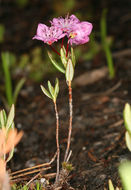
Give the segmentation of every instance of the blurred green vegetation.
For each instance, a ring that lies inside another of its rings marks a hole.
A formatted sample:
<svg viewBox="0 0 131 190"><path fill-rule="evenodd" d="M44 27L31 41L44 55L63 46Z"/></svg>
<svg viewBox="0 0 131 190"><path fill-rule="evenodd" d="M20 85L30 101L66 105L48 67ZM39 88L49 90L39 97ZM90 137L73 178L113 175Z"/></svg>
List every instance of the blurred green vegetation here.
<svg viewBox="0 0 131 190"><path fill-rule="evenodd" d="M4 42L4 38L5 28L3 24L0 24L0 43Z"/></svg>
<svg viewBox="0 0 131 190"><path fill-rule="evenodd" d="M29 2L29 0L15 0L15 2L17 6L22 8L26 6Z"/></svg>
<svg viewBox="0 0 131 190"><path fill-rule="evenodd" d="M107 9L103 9L101 17L100 25L101 27L101 36L102 46L105 53L107 63L109 71L109 75L111 79L113 79L115 75L115 70L113 62L111 50L110 49L110 45L107 40L107 22L106 18L107 14Z"/></svg>
<svg viewBox="0 0 131 190"><path fill-rule="evenodd" d="M29 23L38 22L46 23L46 19L51 20L53 17L64 16L69 13L70 15L74 14L81 20L86 20L93 23L93 31L90 36L90 40L88 44L81 46L74 47L74 50L76 58L76 62L86 62L90 61L93 65L93 60L98 56L99 56L101 52L104 52L104 55L107 59L109 70L113 70L113 67L110 65L113 65L111 54L110 47L113 43L112 38L109 38L106 32L106 24L107 20L101 8L99 11L99 17L97 18L95 17L96 7L99 6L99 2L95 5L90 1L86 2L86 1L67 0L67 1L58 0L54 0L53 4L50 2L43 1L38 0L38 1L32 0L34 1L26 0L12 0L13 4L9 4L11 12L11 5L14 10L13 14L15 18L10 17L14 19L13 23L17 22L16 26L11 24L8 30L4 28L7 24L3 22L0 25L0 44L1 42L5 50L9 47L7 42L12 38L11 40L16 39L17 43L17 38L12 33L15 29L12 29L10 38L5 35L8 35L11 27L16 27L17 36L21 39L21 31L22 27L26 26L26 32L22 35L24 36L28 33ZM26 47L26 40L21 42L23 43L18 45L18 49L20 49L20 52L17 52L17 45L14 47L12 43L11 45L13 48L8 49L15 49L12 54L12 50L9 50L10 55L10 59L11 59L9 68L12 81L13 90L17 79L24 77L28 80L28 79L36 82L41 82L46 75L55 74L56 70L50 63L50 61L48 57L46 48L41 46L39 42L34 42L36 41L31 42L34 34L35 34L37 25L32 26L30 36L28 38L29 44L33 44L28 48L28 44ZM0 91L3 94L5 88L4 86L3 71L2 64L0 64L0 79L1 83L0 87ZM26 15L34 14L34 9L37 12L34 18L32 15L31 20L26 19L23 12L26 11ZM23 11L22 16L20 15L20 19L16 18L20 10ZM59 61L59 57L54 53L53 56L57 62ZM25 46L24 51L21 52L20 46L22 47ZM61 48L55 42L54 46L57 46L58 50ZM41 10L39 14L37 10ZM22 17L25 19L21 21ZM17 28L21 29L17 31ZM115 74L109 74L112 76ZM15 14L15 9L16 11L17 14ZM102 12L102 17L100 16ZM6 20L7 22L10 18ZM101 24L101 27L98 25Z"/></svg>
<svg viewBox="0 0 131 190"><path fill-rule="evenodd" d="M29 190L30 188L28 184L28 186L26 185L19 185L13 184L11 188L11 190ZM42 185L37 179L36 183L34 183L30 185L31 187L31 189L36 190L41 190L45 188L43 187L44 185L42 187Z"/></svg>
<svg viewBox="0 0 131 190"><path fill-rule="evenodd" d="M2 52L1 55L2 64L4 76L3 79L4 77L4 88L6 99L3 95L3 100L5 105L7 109L8 110L11 105L16 103L18 95L20 91L24 84L25 80L24 78L21 78L17 83L15 86L14 91L13 89L13 85L12 85L13 83L11 74L10 69L11 65L15 62L15 56L12 54L8 52Z"/></svg>

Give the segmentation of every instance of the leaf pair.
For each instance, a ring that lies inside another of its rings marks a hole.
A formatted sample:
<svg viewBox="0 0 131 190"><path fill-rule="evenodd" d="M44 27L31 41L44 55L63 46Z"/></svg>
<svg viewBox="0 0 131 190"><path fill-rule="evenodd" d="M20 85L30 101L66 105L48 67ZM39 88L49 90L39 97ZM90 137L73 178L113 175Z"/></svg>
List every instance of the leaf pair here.
<svg viewBox="0 0 131 190"><path fill-rule="evenodd" d="M48 83L48 89L49 91L46 90L43 86L42 84L41 87L41 88L44 94L55 102L56 102L56 99L58 95L59 91L59 81L57 78L55 82L55 87L52 86L49 80Z"/></svg>
<svg viewBox="0 0 131 190"><path fill-rule="evenodd" d="M64 46L60 49L60 53L61 61L63 65L63 66L59 63L56 62L53 58L50 52L48 52L48 55L50 59L52 64L56 67L56 69L63 73L65 73L66 80L69 82L70 81L72 81L74 74L75 61L75 57L74 53L73 48L71 48L71 52L68 53L68 57L66 54L66 50Z"/></svg>
<svg viewBox="0 0 131 190"><path fill-rule="evenodd" d="M60 51L61 59L62 62L66 70L65 71L66 82L67 80L68 82L72 81L74 74L75 61L75 57L74 52L72 47L71 49L71 53L70 51L67 57L66 52L66 51L64 46L63 46Z"/></svg>
<svg viewBox="0 0 131 190"><path fill-rule="evenodd" d="M8 115L8 118L6 113L5 110L1 110L0 113L0 132L1 136L3 133L4 140L3 143L8 146L4 146L6 147L6 151L3 152L4 160L6 160L7 163L13 156L14 152L14 147L18 142L21 138L23 134L24 133L20 133L20 134L19 138L15 138L17 137L17 131L15 131L14 126L15 128L14 124L14 120L15 112L14 103L11 107L10 111ZM3 145L1 144L1 146L0 151L2 151L2 149ZM9 152L7 159L6 157L6 153ZM2 136L1 137L1 143L2 143Z"/></svg>
<svg viewBox="0 0 131 190"><path fill-rule="evenodd" d="M14 103L11 107L10 111L8 115L8 118L5 111L6 110L1 110L0 113L0 128L5 128L7 132L9 129L13 129L14 127L14 118L15 114Z"/></svg>
<svg viewBox="0 0 131 190"><path fill-rule="evenodd" d="M74 68L76 63L76 62L73 48L71 46L71 52L68 53L68 57L67 54L67 53L64 46L60 49L60 54L62 63L66 69L69 58L70 59L71 59L73 66Z"/></svg>

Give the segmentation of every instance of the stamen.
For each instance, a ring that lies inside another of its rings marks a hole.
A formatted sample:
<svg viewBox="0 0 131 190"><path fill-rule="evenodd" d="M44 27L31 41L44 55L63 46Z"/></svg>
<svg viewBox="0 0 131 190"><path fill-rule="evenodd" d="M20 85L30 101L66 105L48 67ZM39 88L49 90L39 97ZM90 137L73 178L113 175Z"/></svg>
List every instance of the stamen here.
<svg viewBox="0 0 131 190"><path fill-rule="evenodd" d="M77 34L78 33L70 33L70 38L74 38Z"/></svg>

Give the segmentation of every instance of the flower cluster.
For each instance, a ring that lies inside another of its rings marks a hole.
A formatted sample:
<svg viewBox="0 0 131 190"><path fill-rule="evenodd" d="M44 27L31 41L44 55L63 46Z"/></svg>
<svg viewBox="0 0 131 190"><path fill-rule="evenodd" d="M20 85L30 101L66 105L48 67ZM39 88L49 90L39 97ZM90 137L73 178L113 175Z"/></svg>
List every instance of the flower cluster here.
<svg viewBox="0 0 131 190"><path fill-rule="evenodd" d="M74 15L68 16L67 14L66 18L61 18L63 17L54 18L51 22L50 20L51 26L52 27L49 27L44 24L38 24L37 32L33 39L41 40L49 45L67 36L68 40L68 43L77 45L87 43L89 40L89 36L92 30L92 26L93 27L91 23L84 21L85 22L80 22L80 20Z"/></svg>

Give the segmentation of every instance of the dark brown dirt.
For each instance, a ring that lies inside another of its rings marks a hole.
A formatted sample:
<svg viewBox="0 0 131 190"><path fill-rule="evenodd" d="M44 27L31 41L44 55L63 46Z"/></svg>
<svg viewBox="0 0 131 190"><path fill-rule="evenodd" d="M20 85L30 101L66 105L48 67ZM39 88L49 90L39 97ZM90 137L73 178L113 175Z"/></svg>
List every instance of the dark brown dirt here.
<svg viewBox="0 0 131 190"><path fill-rule="evenodd" d="M112 179L114 185L122 186L121 185L118 172L118 167L121 161L125 159L131 159L131 155L125 145L124 136L123 113L123 109L126 102L131 103L130 96L131 98L131 72L130 53L122 54L123 50L129 48L131 44L129 38L128 30L125 26L129 26L129 15L127 14L129 2L122 4L121 0L118 7L113 5L113 1L117 6L117 1L112 0L110 4L106 3L112 14L108 21L110 34L115 36L114 52L113 57L116 70L116 75L115 79L111 80L107 77L100 81L88 86L73 86L73 127L71 147L72 153L70 161L74 168L70 175L70 184L77 190L103 190L105 186L107 188L108 179ZM45 162L49 162L56 150L55 139L55 116L54 107L51 101L43 95L40 88L41 83L45 86L48 79L54 82L54 77L50 76L44 79L40 84L33 82L28 79L25 84L20 94L16 108L16 128L24 131L24 136L19 145L17 146L15 155L9 166L13 171L21 169ZM25 9L25 13L23 15L23 9L13 9L14 5L9 0L5 5L2 1L1 11L1 17L3 21L10 29L6 34L7 38L1 50L8 49L20 54L22 52L28 51L35 44L30 40L34 33L35 29L33 22L37 23L41 21L45 14L46 15L45 20L47 20L48 15L52 15L52 10L46 1L45 6L41 3L37 4L35 0L32 3L32 7L28 5ZM55 74L60 77L60 92L57 103L58 105L60 120L60 134L61 162L63 159L67 138L69 113L68 104L68 90L63 75ZM106 64L101 53L94 58L90 67L90 70ZM76 72L76 77L87 71L88 63L77 63ZM104 6L102 0L100 5L98 5L99 11L94 8L97 14L100 15L100 9ZM118 84L118 88L114 91L108 92L107 91ZM10 24L9 23L9 17L11 13L13 13ZM55 171L55 163L54 163L51 171ZM95 27L98 28L99 23L95 23ZM24 17L17 17L21 13ZM46 12L46 8L48 8L48 14ZM121 20L118 21L119 15ZM116 21L118 25L116 28ZM39 14L37 13L40 8ZM44 14L41 13L45 10ZM118 30L119 27L122 31ZM24 41L25 45L21 42ZM27 33L22 31L28 31Z"/></svg>

